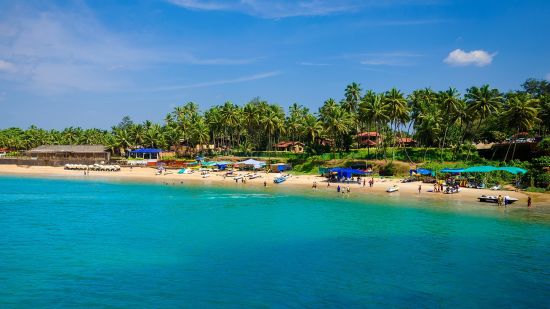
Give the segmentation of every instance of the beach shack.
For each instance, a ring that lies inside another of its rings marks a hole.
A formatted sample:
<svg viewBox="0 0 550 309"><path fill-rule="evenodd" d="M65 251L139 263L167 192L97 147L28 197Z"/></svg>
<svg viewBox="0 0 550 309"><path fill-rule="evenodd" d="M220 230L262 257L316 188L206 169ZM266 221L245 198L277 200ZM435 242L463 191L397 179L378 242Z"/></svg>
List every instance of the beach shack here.
<svg viewBox="0 0 550 309"><path fill-rule="evenodd" d="M31 157L32 160L43 160L45 165L55 164L53 165L72 163L107 163L110 159L110 155L105 146L101 145L42 145L26 152L27 156Z"/></svg>
<svg viewBox="0 0 550 309"><path fill-rule="evenodd" d="M160 159L162 151L161 149L155 148L139 148L141 149L136 149L129 152L128 153L128 157L130 158L148 160L156 160Z"/></svg>
<svg viewBox="0 0 550 309"><path fill-rule="evenodd" d="M357 134L358 140L360 145L368 147L372 147L378 145L382 140L382 139L381 135L377 132L371 131L373 132L364 132Z"/></svg>
<svg viewBox="0 0 550 309"><path fill-rule="evenodd" d="M283 141L279 143L274 145L274 148L279 151L286 151L296 153L303 153L304 151L304 144L300 142L296 141Z"/></svg>

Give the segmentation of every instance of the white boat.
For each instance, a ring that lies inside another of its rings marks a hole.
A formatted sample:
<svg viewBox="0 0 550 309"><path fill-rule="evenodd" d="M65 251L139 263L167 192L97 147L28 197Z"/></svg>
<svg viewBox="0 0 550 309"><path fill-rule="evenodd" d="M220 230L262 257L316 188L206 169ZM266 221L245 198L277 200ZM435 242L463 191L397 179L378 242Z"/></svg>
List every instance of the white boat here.
<svg viewBox="0 0 550 309"><path fill-rule="evenodd" d="M399 190L399 186L395 185L393 186L388 188L388 189L385 191L389 193L396 192Z"/></svg>
<svg viewBox="0 0 550 309"><path fill-rule="evenodd" d="M498 203L498 198L497 196L493 196L481 195L482 196L478 197L479 202L496 203ZM503 196L503 203L505 199L507 202L507 204L511 204L519 200L518 199L508 196Z"/></svg>
<svg viewBox="0 0 550 309"><path fill-rule="evenodd" d="M256 173L252 174L249 174L248 177L250 179L260 178L262 176L260 175L259 175Z"/></svg>
<svg viewBox="0 0 550 309"><path fill-rule="evenodd" d="M274 177L273 181L275 184L279 184L285 181L286 181L286 179L290 176L288 175L281 175L283 176Z"/></svg>

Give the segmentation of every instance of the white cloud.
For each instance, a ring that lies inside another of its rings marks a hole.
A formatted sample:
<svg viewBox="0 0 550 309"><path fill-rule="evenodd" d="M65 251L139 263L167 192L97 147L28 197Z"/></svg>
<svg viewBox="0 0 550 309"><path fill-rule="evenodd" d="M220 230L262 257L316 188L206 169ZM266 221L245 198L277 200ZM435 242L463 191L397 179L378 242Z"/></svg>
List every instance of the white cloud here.
<svg viewBox="0 0 550 309"><path fill-rule="evenodd" d="M308 62L298 62L299 65L306 66L329 66L332 64L324 63Z"/></svg>
<svg viewBox="0 0 550 309"><path fill-rule="evenodd" d="M455 66L464 66L473 65L481 67L491 64L496 53L490 54L483 50L477 50L466 52L460 49L456 49L450 53L444 60L444 62L450 65Z"/></svg>
<svg viewBox="0 0 550 309"><path fill-rule="evenodd" d="M176 86L167 86L159 87L151 89L144 91L166 91L186 89L204 87L219 85L227 84L231 84L252 81L256 80L263 79L279 75L281 73L278 71L273 71L262 73L230 79L213 81L192 84Z"/></svg>
<svg viewBox="0 0 550 309"><path fill-rule="evenodd" d="M187 9L211 11L232 11L239 12L256 17L272 19L302 16L320 16L338 13L353 11L365 5L365 1L355 0L314 0L292 1L275 1L253 0L167 0L171 3Z"/></svg>
<svg viewBox="0 0 550 309"><path fill-rule="evenodd" d="M16 68L14 64L10 62L3 60L0 59L0 72L15 72Z"/></svg>
<svg viewBox="0 0 550 309"><path fill-rule="evenodd" d="M386 8L393 5L429 5L435 2L432 0L164 0L186 9L209 11L230 11L237 12L261 18L274 19L303 16L323 16L341 13L355 12L368 7L382 7ZM393 22L390 21L390 25L403 25L401 21ZM412 23L409 21L405 21L406 26ZM419 24L416 20L412 24ZM427 23L421 20L420 23Z"/></svg>
<svg viewBox="0 0 550 309"><path fill-rule="evenodd" d="M550 81L550 73L548 73L545 77L547 81Z"/></svg>

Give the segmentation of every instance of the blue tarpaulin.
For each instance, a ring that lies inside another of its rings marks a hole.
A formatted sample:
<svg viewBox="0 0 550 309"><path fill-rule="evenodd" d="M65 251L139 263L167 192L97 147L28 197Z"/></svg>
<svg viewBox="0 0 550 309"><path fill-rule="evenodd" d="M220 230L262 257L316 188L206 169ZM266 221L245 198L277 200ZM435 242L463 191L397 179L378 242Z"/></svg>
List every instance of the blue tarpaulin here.
<svg viewBox="0 0 550 309"><path fill-rule="evenodd" d="M411 169L410 171L410 175L413 175L411 174L416 173L422 175L429 175L434 176L435 174L434 172L428 169L419 168L415 170Z"/></svg>
<svg viewBox="0 0 550 309"><path fill-rule="evenodd" d="M333 173L337 173L339 178L346 177L344 178L349 178L353 176L354 175L365 175L366 173L360 170L349 168L342 168L336 167L338 168L332 168L328 170L329 172Z"/></svg>

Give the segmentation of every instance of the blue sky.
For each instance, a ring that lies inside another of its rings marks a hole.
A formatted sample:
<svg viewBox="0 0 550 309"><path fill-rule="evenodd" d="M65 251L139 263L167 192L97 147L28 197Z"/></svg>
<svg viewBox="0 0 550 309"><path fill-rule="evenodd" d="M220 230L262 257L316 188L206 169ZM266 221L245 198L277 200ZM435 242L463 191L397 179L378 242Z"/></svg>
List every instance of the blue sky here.
<svg viewBox="0 0 550 309"><path fill-rule="evenodd" d="M527 77L550 79L550 41L547 36L550 25L550 1L346 0L263 1L259 0L166 0L120 1L97 0L87 1L0 1L0 128L13 126L26 127L32 124L48 128L75 126L109 128L127 114L137 121L149 120L160 121L175 106L190 101L197 102L203 109L228 100L241 105L256 96L286 106L296 102L315 110L329 97L340 99L347 84L358 81L364 89L383 91L395 86L407 92L414 89L428 87L438 90L453 86L462 91L467 87L487 83L502 90L517 89Z"/></svg>

